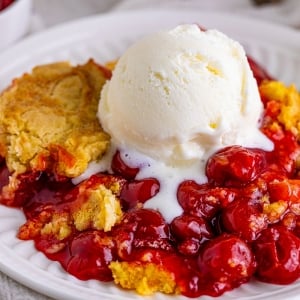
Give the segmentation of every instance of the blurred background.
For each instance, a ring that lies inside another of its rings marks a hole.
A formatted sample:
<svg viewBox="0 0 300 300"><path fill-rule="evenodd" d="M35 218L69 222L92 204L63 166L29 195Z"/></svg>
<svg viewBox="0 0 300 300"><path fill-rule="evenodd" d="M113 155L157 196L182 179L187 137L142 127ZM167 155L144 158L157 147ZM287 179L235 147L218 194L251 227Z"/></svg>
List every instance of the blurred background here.
<svg viewBox="0 0 300 300"><path fill-rule="evenodd" d="M236 15L244 15L277 23L300 30L300 0L204 0L50 0L21 0L13 1L11 5L9 0L0 0L0 7L8 6L0 11L0 53L18 41L31 35L54 26L70 21L96 14L111 13L118 11L134 10L169 9L212 11L230 12ZM0 272L0 300L48 300L50 299L29 289L16 282Z"/></svg>
<svg viewBox="0 0 300 300"><path fill-rule="evenodd" d="M300 0L198 0L50 0L0 0L0 9L8 4L8 7L0 12L0 51L26 35L34 33L62 23L96 14L109 13L116 11L139 9L178 9L182 10L187 9L206 11L220 11L229 12L234 14L245 15L282 24L296 28L300 30ZM30 9L30 14L27 21L26 14ZM18 12L17 6L20 7Z"/></svg>
<svg viewBox="0 0 300 300"><path fill-rule="evenodd" d="M118 10L143 9L169 9L173 8L182 9L216 10L225 11L237 14L242 14L265 19L275 22L284 24L295 27L300 29L300 0L207 0L50 0L33 0L33 11L36 23L33 30L36 30L54 25L63 22L92 14L112 12Z"/></svg>

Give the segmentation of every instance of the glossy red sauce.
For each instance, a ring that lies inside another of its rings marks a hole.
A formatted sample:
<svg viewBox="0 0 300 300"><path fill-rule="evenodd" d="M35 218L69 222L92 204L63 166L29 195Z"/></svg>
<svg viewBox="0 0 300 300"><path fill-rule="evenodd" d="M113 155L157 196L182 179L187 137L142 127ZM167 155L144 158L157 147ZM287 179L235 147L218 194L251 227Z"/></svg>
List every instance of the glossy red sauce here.
<svg viewBox="0 0 300 300"><path fill-rule="evenodd" d="M39 235L31 236L38 250L44 252L49 259L59 261L66 271L82 280L95 279L102 281L112 281L112 275L109 267L110 261L138 261L147 254L148 261L161 265L174 274L178 286L182 294L189 297L205 295L218 296L248 281L253 277L266 282L282 284L289 284L300 277L300 180L297 172L296 159L300 150L296 138L289 132L283 130L272 132L267 121L275 117L278 110L265 102L266 109L265 118L262 129L276 145L274 151L268 153L258 149L248 149L237 146L228 147L217 152L208 160L206 168L208 183L200 185L190 180L180 183L177 194L178 201L185 212L168 224L157 211L140 208L139 204L143 203L156 194L159 190L159 182L154 178L135 180L138 169L126 166L117 151L112 162L113 175L103 174L94 175L84 183L86 187L95 187L101 183L109 187L112 182L119 182L121 187L119 195L125 213L120 223L114 226L111 231L88 230L80 232L73 228L71 234L66 239L60 240ZM67 213L78 204L79 187L73 185L69 179L63 178L58 179L46 173L31 173L20 175L21 184L14 199L3 197L2 201L5 205L20 207L24 212L27 218L33 220L41 217L41 212L45 213L45 218L57 213ZM264 209L266 195L272 203L285 200L286 206L285 214L274 220L266 217ZM250 58L250 62L258 82L270 76ZM9 173L2 160L0 174L0 188L7 184Z"/></svg>
<svg viewBox="0 0 300 300"><path fill-rule="evenodd" d="M0 11L4 9L10 5L15 1L13 0L0 0Z"/></svg>

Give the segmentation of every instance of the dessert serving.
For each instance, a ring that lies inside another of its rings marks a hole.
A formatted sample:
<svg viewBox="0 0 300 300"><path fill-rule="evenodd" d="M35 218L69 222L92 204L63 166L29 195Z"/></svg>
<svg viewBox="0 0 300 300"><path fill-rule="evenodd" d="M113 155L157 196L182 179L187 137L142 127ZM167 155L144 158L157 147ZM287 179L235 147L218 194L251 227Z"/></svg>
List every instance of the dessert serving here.
<svg viewBox="0 0 300 300"><path fill-rule="evenodd" d="M1 205L20 208L27 219L18 229L18 239L33 240L37 250L42 252L51 260L58 261L65 271L82 280L96 279L105 282L112 281L122 289L131 289L144 296L158 292L195 298L204 295L219 296L253 279L268 283L285 285L295 282L300 276L300 262L299 200L300 194L299 165L300 95L296 88L275 80L252 59L246 55L242 45L216 30L204 30L195 25L181 25L171 30L158 32L141 39L131 46L115 63L103 65L91 59L84 64L73 66L66 62L37 66L31 72L17 78L0 95L0 107Z"/></svg>

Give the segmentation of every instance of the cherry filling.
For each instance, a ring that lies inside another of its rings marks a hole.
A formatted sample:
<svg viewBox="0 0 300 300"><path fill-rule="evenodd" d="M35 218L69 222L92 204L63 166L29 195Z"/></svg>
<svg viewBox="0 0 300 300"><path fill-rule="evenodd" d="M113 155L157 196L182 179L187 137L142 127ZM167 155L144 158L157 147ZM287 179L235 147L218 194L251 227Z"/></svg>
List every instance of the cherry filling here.
<svg viewBox="0 0 300 300"><path fill-rule="evenodd" d="M215 154L208 160L206 170L206 174L209 179L210 183L211 183L217 186L226 186L230 187L239 186L250 183L260 175L266 165L265 153L261 150L251 149L252 150L239 146L231 146L226 148L219 151Z"/></svg>
<svg viewBox="0 0 300 300"><path fill-rule="evenodd" d="M274 283L287 284L299 278L300 240L298 236L300 211L299 207L300 187L300 180L287 176L296 172L286 172L286 161L282 158L288 154L279 147L271 153L266 153L261 150L232 146L217 152L209 160L206 167L208 183L202 185L190 180L182 182L178 187L177 198L184 211L182 215L175 217L169 225L158 211L140 208L142 204L159 192L159 182L153 178L138 180L134 179L138 171L128 168L117 153L113 162L116 175L98 174L91 177L84 184L85 188L93 188L101 184L110 187L114 182L120 185L119 196L124 214L121 221L108 232L91 229L79 231L73 227L69 236L59 240L51 236L33 235L27 238L21 230L19 237L25 239L34 239L37 249L45 253L50 259L59 261L68 272L82 280L95 279L102 281L112 281L112 275L109 267L110 261L134 261L149 256L150 261L163 266L174 275L181 294L191 297L206 295L217 296L240 285L254 276L263 281ZM28 219L47 218L56 213L62 214L76 207L81 187L73 185L70 180L62 178L58 179L46 173L32 173L20 175L20 186L13 199L1 198L8 205L22 207ZM0 176L2 186L7 185L9 172L2 161ZM293 144L293 137L287 134L285 139ZM274 167L275 157L279 163ZM293 147L289 150L294 152L297 147Z"/></svg>
<svg viewBox="0 0 300 300"><path fill-rule="evenodd" d="M116 152L113 157L111 166L112 170L115 174L120 175L129 180L134 179L139 171L139 168L130 167L124 163L124 162L121 157L121 155L119 151L116 151Z"/></svg>
<svg viewBox="0 0 300 300"><path fill-rule="evenodd" d="M198 254L200 249L201 244L208 240L212 238L213 236L212 230L210 224L203 218L190 215L184 214L173 219L170 225L171 232L177 241L177 248L180 253L186 256L193 255L193 256Z"/></svg>
<svg viewBox="0 0 300 300"><path fill-rule="evenodd" d="M222 149L210 157L206 166L207 183L199 184L192 180L187 180L178 185L177 200L183 210L183 214L173 219L169 225L158 211L143 208L143 204L159 192L160 184L156 178L135 179L139 169L126 166L118 150L114 156L112 162L113 175L103 174L94 175L76 187L68 178L58 178L52 174L36 172L22 174L17 177L18 186L14 193L9 192L8 184L10 174L3 159L0 160L0 187L2 191L0 198L1 203L9 206L20 207L26 215L27 222L19 231L18 238L34 240L37 249L45 253L49 259L59 261L66 271L82 280L95 279L102 281L109 281L113 280L109 266L112 261L141 262L153 263L171 273L176 282L177 290L182 294L189 297L197 297L203 295L218 296L239 286L253 277L265 282L287 284L299 279L300 272L300 182L297 164L300 148L295 136L280 127L275 131L271 124L278 113L278 109L264 98L265 116L262 128L263 132L274 142L275 148L271 153L256 149L250 149L235 145ZM71 221L70 216L86 200L84 191L95 191L100 185L112 191L121 204L123 215L109 230L98 230L92 226L81 228L76 227ZM249 57L250 65L258 82L271 77ZM50 225L61 224L56 233ZM42 234L40 228L46 224L44 228L49 234Z"/></svg>
<svg viewBox="0 0 300 300"><path fill-rule="evenodd" d="M102 281L112 281L112 276L108 267L109 263L117 258L117 251L115 243L111 238L100 231L89 231L75 235L73 239L71 239L67 246L68 252L62 251L63 254L59 259L67 271L71 274L82 280L87 280L93 278Z"/></svg>
<svg viewBox="0 0 300 300"><path fill-rule="evenodd" d="M295 281L300 275L300 239L284 227L278 226L271 226L270 228L266 229L254 243L254 251L257 262L257 269L256 274L259 279L266 282L281 284L287 284Z"/></svg>
<svg viewBox="0 0 300 300"><path fill-rule="evenodd" d="M0 11L3 10L14 2L14 0L1 0L0 3Z"/></svg>
<svg viewBox="0 0 300 300"><path fill-rule="evenodd" d="M223 234L212 240L207 242L201 249L198 258L198 264L204 283L204 289L207 289L209 294L213 296L219 295L227 290L230 290L249 280L254 273L256 264L254 258L254 256L249 246L244 241L233 235Z"/></svg>
<svg viewBox="0 0 300 300"><path fill-rule="evenodd" d="M139 203L144 203L149 199L156 195L159 191L159 187L160 185L157 179L153 178L146 178L148 179L138 180L134 180L126 183L122 189L120 197L124 208L126 209L133 208Z"/></svg>

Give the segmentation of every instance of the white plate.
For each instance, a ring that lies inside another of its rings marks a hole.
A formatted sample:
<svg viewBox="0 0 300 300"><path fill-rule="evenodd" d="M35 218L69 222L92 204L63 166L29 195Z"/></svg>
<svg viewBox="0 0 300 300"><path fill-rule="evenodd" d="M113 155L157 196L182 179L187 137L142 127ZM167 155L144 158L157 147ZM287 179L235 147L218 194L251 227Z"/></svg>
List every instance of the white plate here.
<svg viewBox="0 0 300 300"><path fill-rule="evenodd" d="M39 34L20 43L0 55L0 91L9 84L12 78L20 75L35 65L60 60L68 60L75 63L81 63L92 57L98 62L103 63L119 56L133 41L147 33L167 28L171 28L182 23L197 23L208 28L216 28L226 33L243 44L247 52L266 67L272 75L288 84L294 83L300 88L300 33L280 26L242 17L214 13L162 11L137 12L97 16L67 24ZM20 211L8 208L0 205L0 269L7 274L18 281L36 290L54 298L66 300L98 299L116 299L120 300L145 299L173 299L179 300L187 298L180 296L168 296L157 293L152 297L143 298L134 293L122 290L110 283L106 284L92 280L88 281L80 281L64 272L58 263L47 260L42 253L36 251L31 241L25 242L19 240L15 237L17 229L24 221L24 217ZM268 285L254 281L226 294L221 299L236 299L245 300L256 299L273 300L290 299L299 299L300 282L285 286ZM200 299L215 299L207 296Z"/></svg>

